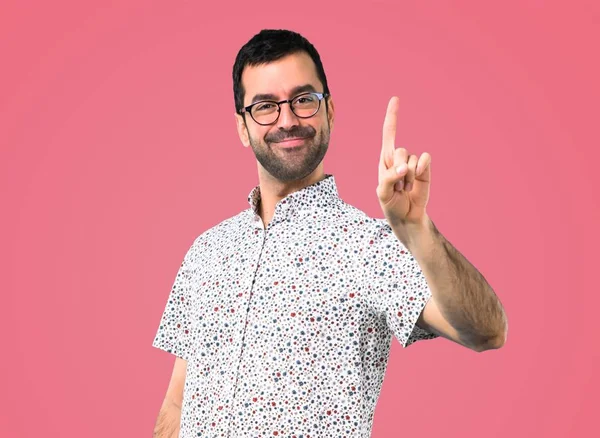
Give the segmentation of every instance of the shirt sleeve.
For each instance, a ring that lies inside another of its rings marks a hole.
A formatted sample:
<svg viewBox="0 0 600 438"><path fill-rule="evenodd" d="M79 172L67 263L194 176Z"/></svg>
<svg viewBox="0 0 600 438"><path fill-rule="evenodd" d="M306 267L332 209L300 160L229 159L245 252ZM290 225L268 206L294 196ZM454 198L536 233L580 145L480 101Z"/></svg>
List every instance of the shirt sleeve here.
<svg viewBox="0 0 600 438"><path fill-rule="evenodd" d="M197 239L187 252L180 266L173 284L152 345L185 360L189 360L192 347L192 317L191 313L193 297L197 286L195 276L198 264Z"/></svg>
<svg viewBox="0 0 600 438"><path fill-rule="evenodd" d="M394 234L388 223L382 219L375 219L377 225L375 233L368 242L369 248L365 268L368 280L366 284L367 298L369 306L384 316L388 327L402 346L406 347L417 341L436 338L437 335L421 328L415 323L432 295L424 275L417 261L402 243Z"/></svg>

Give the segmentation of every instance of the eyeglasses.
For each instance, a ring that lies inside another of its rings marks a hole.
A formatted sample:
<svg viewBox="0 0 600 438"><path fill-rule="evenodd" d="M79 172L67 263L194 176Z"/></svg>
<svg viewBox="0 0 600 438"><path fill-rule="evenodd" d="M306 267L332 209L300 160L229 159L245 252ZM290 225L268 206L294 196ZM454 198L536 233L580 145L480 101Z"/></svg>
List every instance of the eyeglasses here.
<svg viewBox="0 0 600 438"><path fill-rule="evenodd" d="M315 115L320 110L321 100L329 96L327 93L320 93L312 92L302 94L297 96L292 99L284 100L278 102L274 101L264 101L256 102L243 108L241 113L249 113L254 121L260 125L270 125L276 123L279 117L281 110L281 105L285 103L289 103L292 112L299 118L309 118Z"/></svg>

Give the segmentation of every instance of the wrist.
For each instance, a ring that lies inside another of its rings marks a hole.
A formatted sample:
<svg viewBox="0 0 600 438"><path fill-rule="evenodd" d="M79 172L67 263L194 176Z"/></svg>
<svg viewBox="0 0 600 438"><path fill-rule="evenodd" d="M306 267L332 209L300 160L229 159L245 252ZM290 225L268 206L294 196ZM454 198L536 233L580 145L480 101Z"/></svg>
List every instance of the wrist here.
<svg viewBox="0 0 600 438"><path fill-rule="evenodd" d="M422 253L427 252L427 248L430 248L434 241L435 233L435 228L430 218L425 214L422 218L417 221L403 221L399 223L390 225L395 235L411 253L416 257Z"/></svg>

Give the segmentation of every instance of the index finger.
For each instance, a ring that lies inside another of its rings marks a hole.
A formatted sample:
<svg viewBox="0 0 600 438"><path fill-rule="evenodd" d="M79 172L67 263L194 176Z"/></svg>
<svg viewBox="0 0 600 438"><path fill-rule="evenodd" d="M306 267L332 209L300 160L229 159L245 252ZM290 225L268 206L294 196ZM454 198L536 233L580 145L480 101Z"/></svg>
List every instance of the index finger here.
<svg viewBox="0 0 600 438"><path fill-rule="evenodd" d="M386 167L389 168L393 163L393 155L395 147L395 142L397 121L397 117L399 102L399 97L394 96L389 101L383 127L382 146L381 157Z"/></svg>

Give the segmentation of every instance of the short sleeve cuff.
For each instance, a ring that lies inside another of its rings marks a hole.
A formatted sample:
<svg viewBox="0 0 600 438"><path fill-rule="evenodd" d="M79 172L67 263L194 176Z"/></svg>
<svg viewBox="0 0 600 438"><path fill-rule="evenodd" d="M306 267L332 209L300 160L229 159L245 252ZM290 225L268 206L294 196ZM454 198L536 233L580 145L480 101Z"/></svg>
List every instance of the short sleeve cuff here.
<svg viewBox="0 0 600 438"><path fill-rule="evenodd" d="M172 354L178 357L187 361L189 358L188 349L184 348L181 343L169 336L162 333L160 328L154 339L151 346Z"/></svg>
<svg viewBox="0 0 600 438"><path fill-rule="evenodd" d="M405 339L400 341L403 347L405 348L414 343L420 340L424 340L433 339L438 337L438 335L428 331L424 329L417 325L417 321L420 315L424 309L427 303L431 298L431 293L428 288L428 298L424 302L421 308L407 319L410 328L412 329L409 336Z"/></svg>

